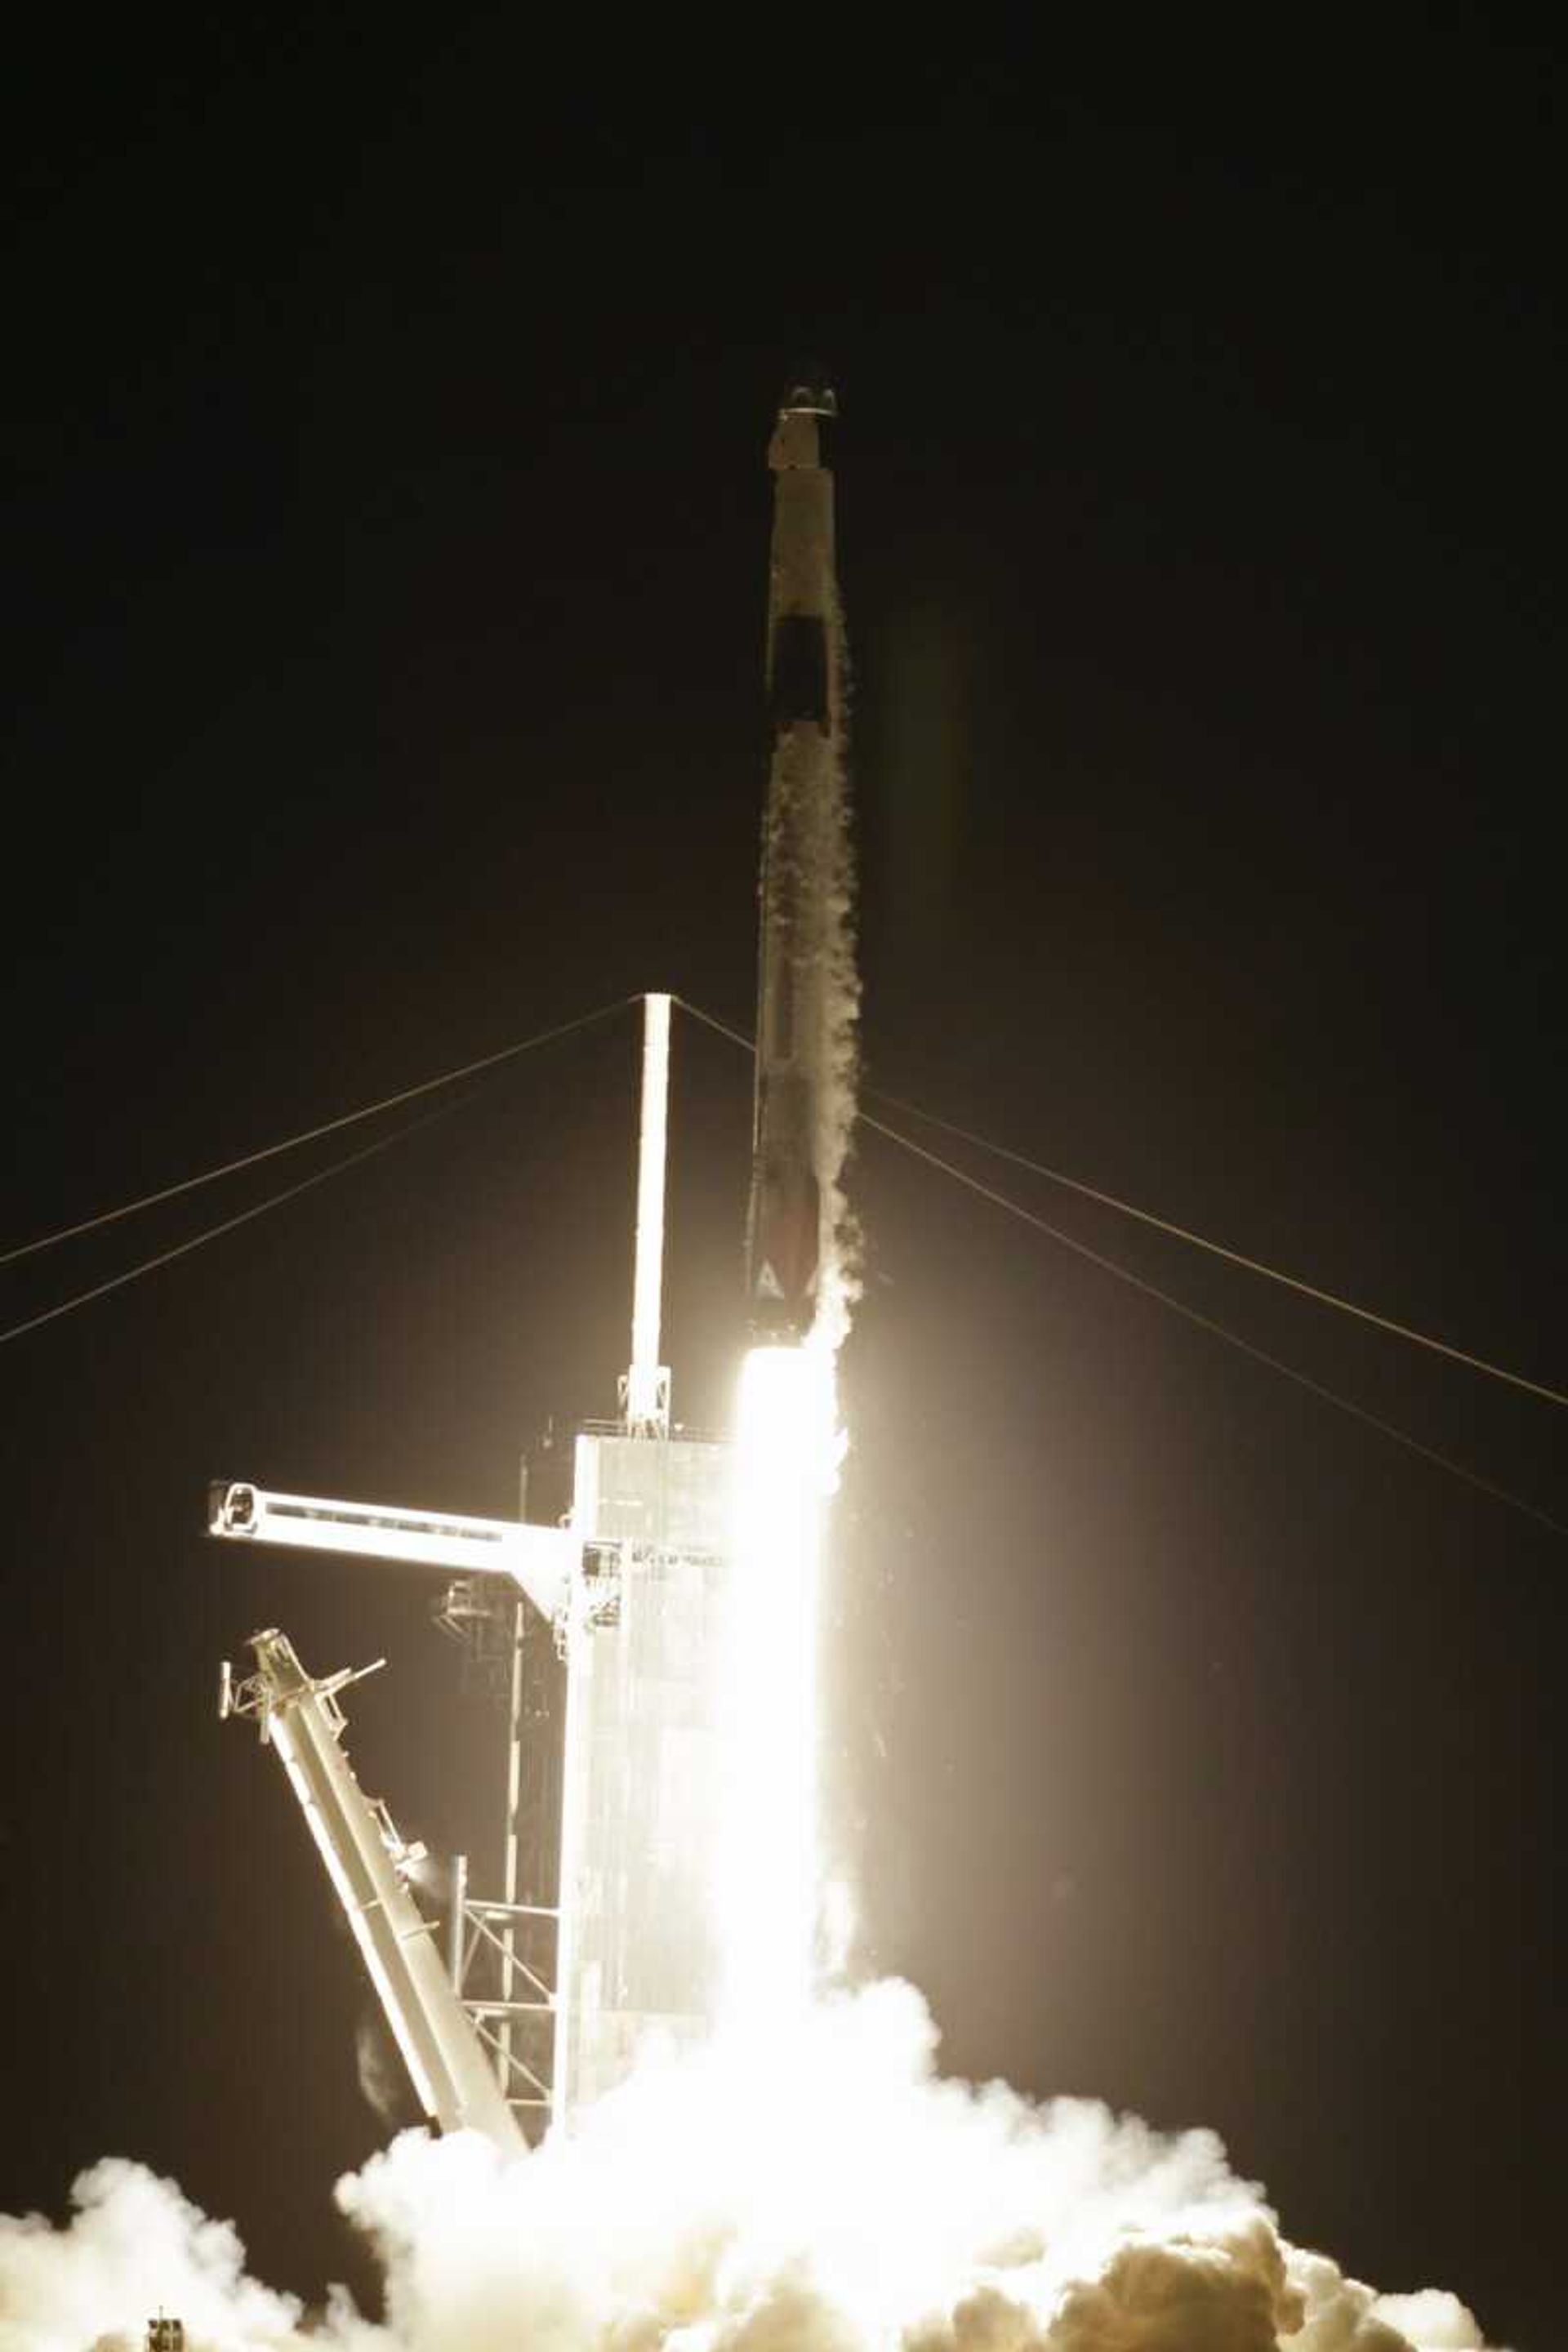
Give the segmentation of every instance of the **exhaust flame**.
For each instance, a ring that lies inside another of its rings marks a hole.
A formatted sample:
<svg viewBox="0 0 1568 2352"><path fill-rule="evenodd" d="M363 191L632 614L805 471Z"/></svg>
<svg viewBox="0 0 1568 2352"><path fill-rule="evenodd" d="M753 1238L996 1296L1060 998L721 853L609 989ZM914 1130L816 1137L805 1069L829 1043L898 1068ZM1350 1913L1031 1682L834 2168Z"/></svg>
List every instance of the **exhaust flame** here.
<svg viewBox="0 0 1568 2352"><path fill-rule="evenodd" d="M734 1552L725 1634L722 1805L714 1902L721 1958L721 2022L727 2037L769 2036L802 2016L811 1995L819 1874L816 1819L817 1622L826 1505L836 1465L834 1359L826 1346L809 1341L805 1346L753 1348L742 1365L738 1399L732 1517Z"/></svg>

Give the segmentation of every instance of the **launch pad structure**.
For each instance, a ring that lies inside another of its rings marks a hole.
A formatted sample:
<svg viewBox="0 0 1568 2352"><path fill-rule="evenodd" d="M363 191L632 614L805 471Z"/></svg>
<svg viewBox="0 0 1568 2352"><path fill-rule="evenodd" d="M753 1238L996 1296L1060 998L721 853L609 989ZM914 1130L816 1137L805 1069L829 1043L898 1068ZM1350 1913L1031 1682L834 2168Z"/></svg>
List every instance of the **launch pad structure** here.
<svg viewBox="0 0 1568 2352"><path fill-rule="evenodd" d="M426 2113L444 2129L478 2128L509 2148L562 2125L626 2078L650 2035L676 2046L705 2037L716 2017L724 1678L734 1559L727 1445L671 1423L669 1369L659 1362L671 998L645 999L631 1353L616 1418L576 1433L567 1490L563 1453L552 1447L526 1474L520 1518L506 1521L274 1492L240 1481L211 1490L208 1527L219 1539L356 1554L447 1570L449 1580L436 1617L507 1706L507 1775L500 1894L479 1899L460 1855L452 1867L445 1959L413 1889L428 1859L360 1789L342 1745L347 1672L313 1679L277 1629L252 1637L254 1672L237 1682L225 1666L221 1711L252 1717L284 1762ZM832 474L820 457L820 425L837 413L833 391L811 370L785 386L767 456L773 484L766 677L771 740L760 889L756 1080L746 1246L745 1336L754 1347L793 1349L809 1336L819 1312L846 1133L835 1090L845 1048L843 688Z"/></svg>
<svg viewBox="0 0 1568 2352"><path fill-rule="evenodd" d="M728 1448L670 1425L670 1370L659 1362L670 998L646 998L631 1356L617 1420L586 1424L574 1443L570 1507L548 1521L506 1521L271 1492L243 1481L214 1486L208 1530L220 1539L358 1555L453 1571L435 1617L502 1686L508 1717L501 1893L488 1900L471 1891L466 1856L453 1858L445 1954L414 1893L426 1853L400 1838L385 1805L363 1796L344 1752L339 1694L361 1676L349 1671L314 1679L276 1628L252 1637L253 1673L239 1680L225 1666L219 1712L252 1717L286 1768L425 2113L444 2129L478 2128L505 2147L535 2137L624 2080L650 2033L679 2045L710 2029L716 1991L715 1941L708 1906L715 1826L717 1663L726 1559ZM551 1758L542 1684L564 1700L557 1756ZM525 1473L524 1501L548 1509L556 1498ZM558 1766L560 1809L551 1835L552 1761Z"/></svg>

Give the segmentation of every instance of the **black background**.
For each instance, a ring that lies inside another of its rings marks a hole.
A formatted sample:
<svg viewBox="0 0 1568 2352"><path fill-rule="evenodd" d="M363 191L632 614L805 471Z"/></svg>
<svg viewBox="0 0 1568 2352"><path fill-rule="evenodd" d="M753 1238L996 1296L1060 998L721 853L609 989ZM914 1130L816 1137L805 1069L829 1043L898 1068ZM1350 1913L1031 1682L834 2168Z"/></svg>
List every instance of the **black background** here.
<svg viewBox="0 0 1568 2352"><path fill-rule="evenodd" d="M1560 559L1562 80L1552 56L1421 23L1380 47L1178 46L1091 67L1052 47L856 60L823 23L736 25L732 52L535 34L510 16L284 31L243 18L32 47L9 79L16 231L8 282L7 1234L23 1239L648 985L750 1024L771 409L787 368L820 352L837 377L841 568L853 649L868 1079L1542 1380L1560 1379ZM954 2069L1216 2126L1295 2236L1387 2287L1449 2284L1523 2352L1552 2341L1564 1951L1553 1908L1563 1539L1379 1438L868 1137L854 1168L868 1293L845 1370L854 1452L839 1514L834 1780L874 1961L927 1988ZM0 1854L8 1900L0 2210L62 2210L73 2171L104 2151L137 2155L239 2223L260 2273L306 2292L363 2269L327 2192L381 2137L354 2079L362 1983L287 1793L249 1740L210 1718L215 1662L276 1622L318 1669L390 1655L353 1711L355 1759L408 1830L481 1852L495 1830L495 1723L459 1697L419 1576L214 1550L200 1533L208 1476L506 1512L521 1446L548 1416L608 1411L626 1352L636 1025L630 1013L533 1057L398 1150L1 1353L8 1564ZM1563 1518L1559 1415L1014 1178L1020 1198L1374 1412ZM733 1360L748 1105L744 1058L688 1021L678 1029L668 1339L683 1416L721 1422ZM7 1324L273 1190L292 1160L4 1272Z"/></svg>

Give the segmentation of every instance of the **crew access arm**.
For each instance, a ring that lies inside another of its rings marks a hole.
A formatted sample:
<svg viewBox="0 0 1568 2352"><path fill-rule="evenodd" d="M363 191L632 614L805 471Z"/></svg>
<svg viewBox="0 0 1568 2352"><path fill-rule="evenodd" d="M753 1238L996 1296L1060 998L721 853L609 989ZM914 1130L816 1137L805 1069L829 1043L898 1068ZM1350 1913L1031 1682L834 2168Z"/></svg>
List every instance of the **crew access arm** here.
<svg viewBox="0 0 1568 2352"><path fill-rule="evenodd" d="M348 1670L316 1681L308 1675L287 1637L274 1629L251 1637L256 1674L236 1685L225 1667L221 1712L252 1717L282 1761L359 1947L422 2106L443 2131L479 2130L508 2154L522 2152L524 2139L437 1948L435 1935L409 1893L404 1872L423 1851L404 1845L383 1806L365 1798L341 1744L344 1717L335 1695L359 1675Z"/></svg>

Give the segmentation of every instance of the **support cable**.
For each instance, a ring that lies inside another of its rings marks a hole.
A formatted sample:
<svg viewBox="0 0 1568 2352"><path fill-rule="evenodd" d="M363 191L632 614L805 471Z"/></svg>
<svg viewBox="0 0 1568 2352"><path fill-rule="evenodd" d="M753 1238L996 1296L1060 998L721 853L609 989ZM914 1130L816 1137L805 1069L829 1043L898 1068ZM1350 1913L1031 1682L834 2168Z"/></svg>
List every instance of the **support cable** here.
<svg viewBox="0 0 1568 2352"><path fill-rule="evenodd" d="M1568 1409L1568 1393L1524 1376L1272 1266L939 1117L920 1106L868 1086L863 1092L976 1148L1298 1294L1555 1405ZM681 998L676 1000L696 1017L749 1051L754 1051L753 1041ZM861 1123L906 1144L908 1140L861 1110L857 1114Z"/></svg>
<svg viewBox="0 0 1568 2352"><path fill-rule="evenodd" d="M974 1147L1327 1307L1560 1407L1568 1407L1568 1393L1532 1380L1270 1265L940 1118L912 1103L875 1088L866 1089L878 1099Z"/></svg>
<svg viewBox="0 0 1568 2352"><path fill-rule="evenodd" d="M1562 1524L1538 1507L1489 1480L1266 1351L1215 1319L1206 1316L1111 1259L1101 1255L937 1154L878 1120L866 1118L864 1122L881 1135L1106 1272L1169 1307L1191 1322L1481 1492L1518 1510L1560 1536L1568 1536L1568 1525Z"/></svg>
<svg viewBox="0 0 1568 2352"><path fill-rule="evenodd" d="M1173 1310L1178 1315L1479 1491L1531 1518L1557 1535L1568 1537L1568 1527L1540 1508L1310 1377L1129 1269L1064 1232L1033 1212L895 1129L862 1111L856 1116L862 1124L1103 1271ZM684 999L676 999L700 1022L751 1053L754 1041Z"/></svg>
<svg viewBox="0 0 1568 2352"><path fill-rule="evenodd" d="M497 1066L606 1018L641 999L626 997L278 1141L89 1218L0 1252L0 1265L24 1258L239 1171ZM274 1197L280 1200L290 1196L286 1192ZM347 1159L340 1166L354 1164Z"/></svg>
<svg viewBox="0 0 1568 2352"><path fill-rule="evenodd" d="M9 1342L128 1284L190 1253L200 1246L258 1218L272 1209L394 1146L444 1118L474 1098L469 1095L437 1108L392 1133L380 1138L243 1211L0 1332L0 1346Z"/></svg>

